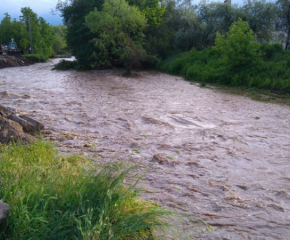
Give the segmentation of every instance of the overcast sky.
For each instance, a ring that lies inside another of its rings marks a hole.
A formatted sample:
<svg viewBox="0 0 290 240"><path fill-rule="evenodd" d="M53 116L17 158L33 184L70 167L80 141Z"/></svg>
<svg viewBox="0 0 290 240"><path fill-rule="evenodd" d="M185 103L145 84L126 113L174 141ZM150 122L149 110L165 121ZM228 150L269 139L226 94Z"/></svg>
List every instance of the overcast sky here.
<svg viewBox="0 0 290 240"><path fill-rule="evenodd" d="M60 14L54 15L51 14L51 9L55 9L58 0L0 0L0 21L4 17L4 13L8 12L12 18L16 18L18 19L21 14L19 10L23 7L30 7L33 11L37 13L37 15L43 17L46 21L52 25L56 25L62 23L62 18L58 15ZM232 0L232 4L241 4L245 1L243 0ZM199 0L192 0L195 4L199 3ZM225 0L211 0L214 1L218 2L222 2ZM274 1L272 0L267 0L270 1Z"/></svg>
<svg viewBox="0 0 290 240"><path fill-rule="evenodd" d="M62 18L58 15L60 14L54 15L51 14L51 9L55 9L55 8L57 4L58 0L0 0L0 21L4 17L4 13L8 12L12 18L14 18L18 19L21 14L20 10L21 10L22 7L29 7L35 12L36 12L39 17L43 17L46 21L52 25L56 25L62 23Z"/></svg>

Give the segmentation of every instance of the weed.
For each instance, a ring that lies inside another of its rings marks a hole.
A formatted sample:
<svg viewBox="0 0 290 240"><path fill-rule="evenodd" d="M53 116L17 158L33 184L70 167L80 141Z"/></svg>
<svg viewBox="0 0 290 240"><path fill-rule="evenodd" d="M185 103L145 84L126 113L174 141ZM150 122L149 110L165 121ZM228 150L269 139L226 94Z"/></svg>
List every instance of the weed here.
<svg viewBox="0 0 290 240"><path fill-rule="evenodd" d="M148 136L144 134L140 135L146 139L148 138Z"/></svg>
<svg viewBox="0 0 290 240"><path fill-rule="evenodd" d="M140 154L142 152L138 149L132 149L132 153L133 152L137 154Z"/></svg>

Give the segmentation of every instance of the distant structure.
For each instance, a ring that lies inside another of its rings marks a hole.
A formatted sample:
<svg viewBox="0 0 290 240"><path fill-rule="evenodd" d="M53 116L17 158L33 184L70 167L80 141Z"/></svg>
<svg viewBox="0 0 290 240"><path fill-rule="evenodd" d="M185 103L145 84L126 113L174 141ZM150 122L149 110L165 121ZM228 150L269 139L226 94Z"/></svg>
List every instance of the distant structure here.
<svg viewBox="0 0 290 240"><path fill-rule="evenodd" d="M227 4L231 6L231 0L224 0L224 3Z"/></svg>

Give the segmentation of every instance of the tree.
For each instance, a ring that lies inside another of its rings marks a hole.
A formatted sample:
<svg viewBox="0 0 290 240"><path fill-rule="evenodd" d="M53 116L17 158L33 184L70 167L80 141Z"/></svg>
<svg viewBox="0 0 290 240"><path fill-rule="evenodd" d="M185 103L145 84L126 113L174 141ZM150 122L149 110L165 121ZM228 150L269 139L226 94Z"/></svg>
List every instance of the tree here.
<svg viewBox="0 0 290 240"><path fill-rule="evenodd" d="M178 48L179 49L183 51L188 51L193 48L193 47L197 49L201 49L205 46L205 42L203 37L204 35L205 29L205 25L199 20L198 15L196 11L196 7L194 6L184 7L182 6L177 9L180 13L180 18L178 22L178 29L175 34L175 42Z"/></svg>
<svg viewBox="0 0 290 240"><path fill-rule="evenodd" d="M215 43L216 43L215 49L220 53L226 67L230 69L234 70L247 67L251 68L257 66L262 60L262 55L260 49L260 44L256 43L256 38L248 23L239 19L237 22L233 23L225 37L218 33L216 39Z"/></svg>
<svg viewBox="0 0 290 240"><path fill-rule="evenodd" d="M240 11L238 7L234 5L234 6L222 3L209 3L204 0L199 5L197 11L199 17L199 21L203 24L204 27L201 33L202 37L202 42L204 43L203 47L208 47L214 45L215 40L217 32L224 34L228 31L230 27L233 22L237 21L240 14Z"/></svg>
<svg viewBox="0 0 290 240"><path fill-rule="evenodd" d="M278 16L280 21L281 29L285 31L287 37L286 38L286 42L285 49L287 50L290 43L289 44L290 38L290 4L289 0L277 0L276 4L278 9Z"/></svg>
<svg viewBox="0 0 290 240"><path fill-rule="evenodd" d="M53 51L54 55L56 55L63 54L67 49L66 37L67 27L64 25L60 25L62 24L55 26L51 26L51 28L53 36Z"/></svg>
<svg viewBox="0 0 290 240"><path fill-rule="evenodd" d="M103 0L77 0L63 1L59 0L57 8L61 13L64 19L64 23L67 27L67 31L66 40L68 48L76 58L81 68L86 69L90 69L95 60L95 43L90 40L94 39L97 35L90 31L90 30L85 23L85 17L92 11L96 8L101 9L104 2Z"/></svg>
<svg viewBox="0 0 290 240"><path fill-rule="evenodd" d="M241 16L243 20L248 22L250 27L254 32L259 42L268 42L272 39L273 27L273 22L275 21L277 14L277 9L274 3L270 3L265 0L258 0L256 1L250 1L241 8L241 13L240 18Z"/></svg>
<svg viewBox="0 0 290 240"><path fill-rule="evenodd" d="M41 49L41 53L45 55L46 56L51 56L52 52L53 52L52 48L53 44L53 39L52 30L49 24L47 24L45 20L41 17L39 19L40 34L41 36L39 45Z"/></svg>
<svg viewBox="0 0 290 240"><path fill-rule="evenodd" d="M12 29L13 31L13 26L10 15L7 13L5 13L5 16L1 22L0 27L0 44L5 43L7 44L9 41L13 36Z"/></svg>
<svg viewBox="0 0 290 240"><path fill-rule="evenodd" d="M21 21L24 21L27 27L27 31L29 31L28 27L29 25L29 20L30 18L31 32L32 32L33 48L34 53L43 54L48 57L52 54L52 49L53 39L51 29L50 27L42 17L38 18L37 14L32 11L33 10L27 7L26 7L21 9L21 11L23 15L23 20Z"/></svg>
<svg viewBox="0 0 290 240"><path fill-rule="evenodd" d="M143 31L146 26L146 20L139 10L136 6L131 6L124 0L105 0L101 12L96 9L86 16L86 24L92 32L98 36L91 40L94 44L95 60L92 66L97 68L108 67L115 63L123 64L127 69L129 74L131 68L138 66L145 57L146 53L142 46L143 42Z"/></svg>

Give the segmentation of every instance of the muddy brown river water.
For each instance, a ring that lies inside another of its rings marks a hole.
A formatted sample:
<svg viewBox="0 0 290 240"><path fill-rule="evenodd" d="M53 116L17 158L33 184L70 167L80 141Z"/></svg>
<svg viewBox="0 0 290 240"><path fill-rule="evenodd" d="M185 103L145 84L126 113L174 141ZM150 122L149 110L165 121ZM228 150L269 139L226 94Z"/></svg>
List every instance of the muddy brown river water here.
<svg viewBox="0 0 290 240"><path fill-rule="evenodd" d="M52 64L57 61L24 67L0 69L0 104L23 110L46 125L46 136L58 143L62 152L82 151L101 162L113 159L128 160L141 165L146 165L144 178L141 183L144 190L143 197L158 201L164 205L181 210L206 221L215 229L206 235L194 235L199 239L290 239L290 108L286 106L257 102L241 96L230 95L206 88L202 88L184 81L180 78L157 72L141 72L138 78L123 78L120 71L114 70L81 72L71 71L51 71Z"/></svg>

